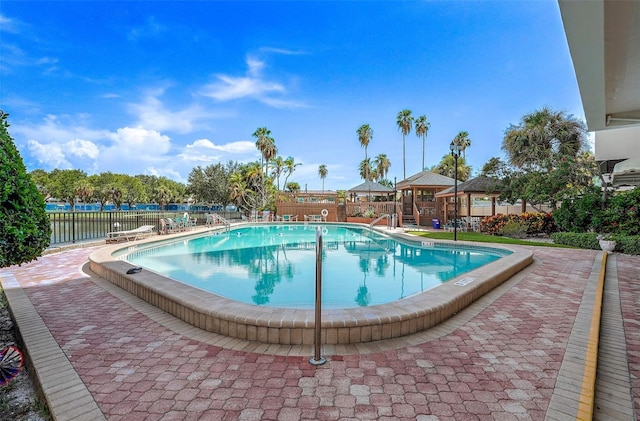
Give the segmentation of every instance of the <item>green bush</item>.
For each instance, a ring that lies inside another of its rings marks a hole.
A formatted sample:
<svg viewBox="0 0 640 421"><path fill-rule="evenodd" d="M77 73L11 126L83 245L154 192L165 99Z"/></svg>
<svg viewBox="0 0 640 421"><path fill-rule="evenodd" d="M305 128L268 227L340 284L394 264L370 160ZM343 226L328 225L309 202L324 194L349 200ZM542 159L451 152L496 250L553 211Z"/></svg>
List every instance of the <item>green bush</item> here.
<svg viewBox="0 0 640 421"><path fill-rule="evenodd" d="M553 212L553 218L556 224L561 231L576 232L600 232L603 224L604 212L602 209L602 193L599 187L593 186L579 198L563 200L561 207Z"/></svg>
<svg viewBox="0 0 640 421"><path fill-rule="evenodd" d="M616 247L616 251L620 249L623 253L633 255L640 255L640 236L622 236L617 242Z"/></svg>
<svg viewBox="0 0 640 421"><path fill-rule="evenodd" d="M527 228L516 220L512 220L504 224L500 230L500 235L511 238L522 239L527 237Z"/></svg>
<svg viewBox="0 0 640 421"><path fill-rule="evenodd" d="M560 244L579 248L588 249L600 249L599 241L598 241L596 233L585 233L563 232L557 232L550 235L553 240L555 244Z"/></svg>
<svg viewBox="0 0 640 421"><path fill-rule="evenodd" d="M640 188L636 188L632 190L617 192L610 197L604 212L605 223L603 225L603 231L608 232L617 233L625 235L640 235Z"/></svg>
<svg viewBox="0 0 640 421"><path fill-rule="evenodd" d="M562 232L552 233L551 237L555 243L579 248L599 250L600 247L597 233L582 233ZM634 255L640 255L640 236L627 236L619 234L608 235L609 239L616 241L616 247L614 251Z"/></svg>
<svg viewBox="0 0 640 421"><path fill-rule="evenodd" d="M43 198L31 178L27 173L22 159L7 129L9 125L6 120L8 116L0 109L0 268L35 260L50 243L50 222L45 210L45 204Z"/></svg>

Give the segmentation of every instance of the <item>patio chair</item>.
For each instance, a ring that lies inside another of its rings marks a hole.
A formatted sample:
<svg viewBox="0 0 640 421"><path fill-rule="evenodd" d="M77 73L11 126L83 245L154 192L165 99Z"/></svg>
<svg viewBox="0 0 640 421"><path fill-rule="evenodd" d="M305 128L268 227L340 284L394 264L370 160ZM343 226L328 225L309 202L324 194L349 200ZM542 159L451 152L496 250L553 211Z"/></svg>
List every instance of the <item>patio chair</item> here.
<svg viewBox="0 0 640 421"><path fill-rule="evenodd" d="M264 210L262 216L262 220L265 221L271 221L272 219L271 211L269 210Z"/></svg>
<svg viewBox="0 0 640 421"><path fill-rule="evenodd" d="M185 229L194 229L197 225L197 218L191 218L189 214L186 211L183 216L184 223Z"/></svg>

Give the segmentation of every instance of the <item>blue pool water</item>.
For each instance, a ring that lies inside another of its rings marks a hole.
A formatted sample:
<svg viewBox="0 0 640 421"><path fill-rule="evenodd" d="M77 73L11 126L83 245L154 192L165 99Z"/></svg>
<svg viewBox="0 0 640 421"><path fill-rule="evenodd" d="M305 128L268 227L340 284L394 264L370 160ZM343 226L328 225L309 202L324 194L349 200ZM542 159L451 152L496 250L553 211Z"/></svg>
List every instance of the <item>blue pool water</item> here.
<svg viewBox="0 0 640 421"><path fill-rule="evenodd" d="M199 237L130 252L124 258L129 262L173 279L236 301L257 305L293 308L313 308L315 297L316 225L312 224L247 226L222 233ZM324 308L346 308L387 303L428 290L448 280L493 261L508 253L503 250L480 247L467 248L442 246L431 242L408 244L364 228L323 224L322 303Z"/></svg>

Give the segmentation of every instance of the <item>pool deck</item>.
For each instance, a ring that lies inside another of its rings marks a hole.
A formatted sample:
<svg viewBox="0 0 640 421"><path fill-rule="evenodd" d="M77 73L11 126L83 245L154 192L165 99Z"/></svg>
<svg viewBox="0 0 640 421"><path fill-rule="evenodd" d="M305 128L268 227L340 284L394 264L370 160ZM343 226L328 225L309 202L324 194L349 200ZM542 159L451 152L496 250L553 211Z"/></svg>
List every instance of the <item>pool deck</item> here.
<svg viewBox="0 0 640 421"><path fill-rule="evenodd" d="M0 270L1 281L29 357L27 366L34 372L55 420L334 420L351 419L410 420L559 420L588 419L605 420L635 420L640 411L640 284L637 280L640 256L610 254L606 260L606 278L600 277L604 252L540 247L527 248L534 251L534 263L453 317L427 331L401 338L355 345L325 345L321 352L328 362L317 367L308 363L314 353L313 346L264 344L225 337L197 329L148 304L88 271L87 258L97 247L84 247L46 255L31 263ZM603 288L602 308L598 305L599 288ZM595 390L595 405L590 401Z"/></svg>

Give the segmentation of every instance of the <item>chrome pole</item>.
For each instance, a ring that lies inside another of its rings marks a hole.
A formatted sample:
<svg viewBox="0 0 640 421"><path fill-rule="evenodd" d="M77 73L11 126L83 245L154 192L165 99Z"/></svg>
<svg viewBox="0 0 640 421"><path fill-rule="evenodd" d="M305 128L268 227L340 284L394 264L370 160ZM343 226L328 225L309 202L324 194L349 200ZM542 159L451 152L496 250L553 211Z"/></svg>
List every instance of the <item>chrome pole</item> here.
<svg viewBox="0 0 640 421"><path fill-rule="evenodd" d="M315 324L314 328L315 338L315 350L314 357L308 361L313 365L323 365L327 360L321 356L321 306L322 284L322 231L319 225L316 230L316 286L315 309Z"/></svg>

